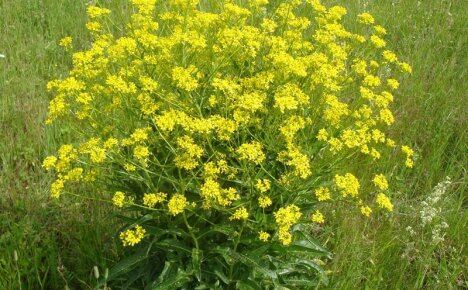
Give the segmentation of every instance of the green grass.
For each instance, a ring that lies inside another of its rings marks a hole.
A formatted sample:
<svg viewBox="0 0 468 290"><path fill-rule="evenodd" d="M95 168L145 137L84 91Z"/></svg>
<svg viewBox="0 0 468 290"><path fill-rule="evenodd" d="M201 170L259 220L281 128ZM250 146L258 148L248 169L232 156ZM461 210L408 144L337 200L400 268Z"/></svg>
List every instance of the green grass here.
<svg viewBox="0 0 468 290"><path fill-rule="evenodd" d="M468 66L468 17L465 12L468 8L467 1L443 1L391 0L385 1L326 1L327 5L338 3L346 6L352 16L364 10L371 12L387 29L389 46L413 65L414 74L403 81L394 105L398 122L391 133L395 139L404 141L417 149L418 159L413 170L394 170L394 176L405 179L395 184L395 210L390 216L379 216L369 220L354 216L345 207L337 209L325 228L316 232L335 255L324 267L330 271L330 289L461 289L468 286L467 232L468 216L466 212L467 116L464 109L467 91L466 70ZM57 39L70 34L80 43L86 43L90 39L84 29L86 1L64 0L5 0L0 2L0 53L7 56L0 61L0 289L62 289L67 286L73 289L91 289L95 282L91 269L96 264L102 271L116 260L116 251L113 239L114 225L107 218L108 209L100 204L81 202L68 198L57 202L48 197L49 178L40 166L43 157L54 150L59 142L66 140L71 132L43 126L49 100L44 87L48 80L65 74L69 65L69 56L57 47ZM445 241L436 246L431 245L431 226L421 228L419 214L422 201L445 176L451 176L453 183L440 202L441 216L449 225L445 235ZM410 237L406 230L409 225L417 231L416 236ZM13 251L18 252L18 261L14 260ZM101 1L110 5L116 1Z"/></svg>
<svg viewBox="0 0 468 290"><path fill-rule="evenodd" d="M0 59L0 247L0 289L63 289L67 283L74 289L85 289L87 284L94 282L91 273L92 267L97 264L102 269L107 266L107 257L112 257L112 241L104 228L109 227L101 205L89 203L80 204L72 200L57 202L49 198L48 191L50 180L41 167L43 157L55 150L59 141L64 139L67 134L66 130L45 129L44 122L46 116L48 100L45 88L48 79L65 74L69 59L56 44L61 37L71 34L86 41L86 36L82 27L86 19L84 12L85 6L84 1L45 1L23 0L21 1L0 1L0 53L7 57ZM14 250L18 255L18 261L14 262L13 255Z"/></svg>
<svg viewBox="0 0 468 290"><path fill-rule="evenodd" d="M323 240L329 239L328 247L336 254L329 268L332 272L330 289L461 289L468 286L467 234L466 230L468 222L466 189L467 139L467 116L464 106L467 91L466 70L468 66L467 16L464 12L468 7L465 1L370 1L365 9L371 12L389 31L389 46L413 65L414 73L403 82L395 103L397 123L392 133L395 139L409 143L417 149L418 157L415 168L401 172L394 171L394 176L404 177L402 183L397 185L397 201L394 213L390 216L364 222L361 218L348 218L345 209L337 210L338 214L323 236ZM454 182L441 201L442 215L449 226L444 242L435 247L430 244L431 226L419 229L417 236L408 240L406 226L419 227L421 203L437 183L444 180L445 176L450 176ZM410 259L400 257L411 242L415 242L416 251ZM362 1L347 5L353 13L363 9Z"/></svg>

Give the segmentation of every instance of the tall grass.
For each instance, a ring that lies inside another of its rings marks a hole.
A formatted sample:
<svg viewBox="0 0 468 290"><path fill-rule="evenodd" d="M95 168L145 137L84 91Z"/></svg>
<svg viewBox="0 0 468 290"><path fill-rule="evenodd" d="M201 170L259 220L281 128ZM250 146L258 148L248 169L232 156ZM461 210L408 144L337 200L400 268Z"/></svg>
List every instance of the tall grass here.
<svg viewBox="0 0 468 290"><path fill-rule="evenodd" d="M468 19L465 13L468 3L464 1L411 1L358 1L348 5L353 12L364 7L388 28L390 37L389 44L398 54L407 56L414 69L414 74L403 83L395 104L397 122L393 134L415 146L419 156L414 169L403 172L395 172L395 176L404 175L411 181L409 188L399 184L399 201L395 206L396 210L391 217L385 217L379 222L356 219L347 219L337 216L338 223L329 226L323 233L323 239L328 239L331 250L336 254L329 267L332 272L331 289L460 289L467 286L467 245L468 237L466 230L468 224L466 186L467 142L467 117L465 107L467 86L466 75L468 64L467 27ZM442 212L449 226L444 242L435 247L423 241L430 239L432 233L430 227L421 230L415 238L417 247L410 260L404 255L411 243L407 238L406 228L420 225L421 203L437 183L444 180L449 175L454 181L443 198ZM347 214L345 209L339 215Z"/></svg>
<svg viewBox="0 0 468 290"><path fill-rule="evenodd" d="M325 266L330 272L330 289L454 289L468 287L467 232L468 216L466 212L467 117L464 106L467 92L466 70L468 66L467 17L468 1L443 1L391 0L385 1L323 1L327 4L345 5L352 16L363 10L371 12L389 31L388 46L400 55L407 56L414 69L413 75L402 83L394 105L397 122L391 135L414 146L420 155L413 170L394 171L394 176L405 176L412 186L395 185L399 194L393 215L366 221L360 218L344 218L348 212L344 207L336 212L336 217L317 233L335 255ZM42 157L55 150L57 142L65 140L73 133L64 129L46 128L44 124L48 100L45 90L47 80L63 75L69 66L69 57L57 46L57 39L70 34L83 46L90 40L84 28L86 1L64 0L2 0L0 4L0 54L7 56L0 59L0 289L85 289L93 287L95 280L91 270L95 264L102 270L111 265L117 258L111 230L114 224L102 219L110 209L103 205L90 202L80 203L70 200L57 203L48 197L49 178L40 167ZM445 194L440 206L445 220L449 226L444 241L435 246L430 245L431 227L420 228L421 203L444 176L450 176L453 182ZM108 6L117 7L121 1L98 1ZM409 237L407 226L417 229L417 237ZM412 242L415 248L406 255Z"/></svg>
<svg viewBox="0 0 468 290"><path fill-rule="evenodd" d="M45 155L55 149L58 140L66 138L72 132L60 131L43 126L47 110L48 98L45 91L45 83L52 77L62 75L68 65L69 59L57 45L57 39L69 34L86 43L87 37L83 28L85 17L85 2L69 0L65 1L40 1L32 0L10 1L0 1L0 53L6 55L0 61L0 289L63 289L68 283L73 289L82 288L93 281L91 271L94 264L103 268L106 266L105 253L112 253L108 244L111 240L103 227L106 223L98 219L105 209L101 205L89 203L79 204L72 201L59 204L49 198L47 193L50 180L41 167L41 161ZM18 261L14 260L13 251L17 251Z"/></svg>

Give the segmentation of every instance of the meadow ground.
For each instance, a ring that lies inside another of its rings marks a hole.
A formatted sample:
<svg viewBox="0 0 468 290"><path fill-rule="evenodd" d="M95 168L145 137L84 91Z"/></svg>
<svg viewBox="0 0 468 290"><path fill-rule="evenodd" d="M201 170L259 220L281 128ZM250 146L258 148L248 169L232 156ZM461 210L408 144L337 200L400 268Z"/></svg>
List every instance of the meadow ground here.
<svg viewBox="0 0 468 290"><path fill-rule="evenodd" d="M413 75L403 81L394 105L397 122L391 133L396 139L412 145L417 151L416 167L397 173L407 179L396 185L395 211L387 216L378 216L367 220L361 217L348 217L347 207L337 208L325 226L316 230L316 234L334 254L333 260L324 261L324 267L329 273L329 289L468 289L468 232L467 197L466 193L467 137L466 93L468 89L466 78L468 63L468 2L461 0L442 0L424 1L410 0L360 1L323 1L327 4L342 4L352 15L368 10L389 32L388 45L413 65ZM113 241L114 223L107 218L110 209L105 205L66 198L58 202L48 196L50 178L41 167L42 159L70 136L73 132L44 125L49 97L44 87L48 80L65 75L70 65L69 56L58 47L57 42L63 36L72 35L83 46L90 40L84 28L86 1L64 0L1 0L0 5L0 51L5 57L0 57L0 289L90 289L96 284L91 268L96 265L101 271L117 260L118 248ZM425 224L424 217L432 208L441 210L430 223ZM437 184L443 182L447 176L452 180L444 188L434 189ZM106 5L118 7L123 1L98 1ZM443 191L440 200L427 199Z"/></svg>

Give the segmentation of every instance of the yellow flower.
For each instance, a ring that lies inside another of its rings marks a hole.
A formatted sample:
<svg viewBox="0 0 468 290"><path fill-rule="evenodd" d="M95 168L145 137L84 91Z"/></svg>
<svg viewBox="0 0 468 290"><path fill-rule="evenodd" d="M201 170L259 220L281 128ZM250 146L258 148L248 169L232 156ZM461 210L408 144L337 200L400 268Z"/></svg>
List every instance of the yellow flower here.
<svg viewBox="0 0 468 290"><path fill-rule="evenodd" d="M270 198L266 196L261 196L258 198L259 206L262 208L266 208L272 205L272 201L271 198Z"/></svg>
<svg viewBox="0 0 468 290"><path fill-rule="evenodd" d="M90 160L94 163L102 163L106 158L105 149L97 146L93 146L89 151L90 156Z"/></svg>
<svg viewBox="0 0 468 290"><path fill-rule="evenodd" d="M320 187L315 190L315 194L319 202L320 201L326 201L331 199L331 197L329 189L325 187Z"/></svg>
<svg viewBox="0 0 468 290"><path fill-rule="evenodd" d="M392 90L396 90L399 86L399 82L395 79L389 79L387 80L387 84Z"/></svg>
<svg viewBox="0 0 468 290"><path fill-rule="evenodd" d="M393 205L388 197L383 193L379 193L376 199L376 202L380 208L383 208L389 210L387 211L392 211L393 209Z"/></svg>
<svg viewBox="0 0 468 290"><path fill-rule="evenodd" d="M48 171L55 167L57 161L57 157L53 156L49 156L44 159L42 166L43 167Z"/></svg>
<svg viewBox="0 0 468 290"><path fill-rule="evenodd" d="M314 214L313 214L311 218L313 222L317 223L322 224L325 222L325 219L322 213L318 210L316 210Z"/></svg>
<svg viewBox="0 0 468 290"><path fill-rule="evenodd" d="M366 12L358 15L358 22L369 25L374 24L375 20L373 16L370 14Z"/></svg>
<svg viewBox="0 0 468 290"><path fill-rule="evenodd" d="M240 207L242 208L239 208L233 213L229 219L229 220L233 221L234 220L245 220L247 219L249 214L248 213L247 209L244 207Z"/></svg>
<svg viewBox="0 0 468 290"><path fill-rule="evenodd" d="M379 25L375 25L374 28L375 32L380 35L385 35L387 32L385 28Z"/></svg>
<svg viewBox="0 0 468 290"><path fill-rule="evenodd" d="M299 220L302 215L298 206L294 205L289 205L286 207L282 207L274 213L275 219L279 227L279 238L283 245L289 245L292 240L292 236L289 232L289 229Z"/></svg>
<svg viewBox="0 0 468 290"><path fill-rule="evenodd" d="M137 7L140 14L144 15L148 15L151 14L155 7L156 0L131 0L131 3ZM183 1L184 3L188 1Z"/></svg>
<svg viewBox="0 0 468 290"><path fill-rule="evenodd" d="M290 232L288 227L280 227L279 230L278 234L278 238L282 243L282 244L286 246L290 244L291 244L292 240L292 236Z"/></svg>
<svg viewBox="0 0 468 290"><path fill-rule="evenodd" d="M135 166L132 164L127 163L125 164L124 165L124 169L128 172L132 172L136 170L136 166Z"/></svg>
<svg viewBox="0 0 468 290"><path fill-rule="evenodd" d="M99 23L94 21L91 21L86 23L86 28L91 32L98 32L102 27L103 26Z"/></svg>
<svg viewBox="0 0 468 290"><path fill-rule="evenodd" d="M413 167L414 163L413 159L414 151L409 147L405 145L401 147L401 149L404 154L406 154L406 159L405 163L406 167L411 168Z"/></svg>
<svg viewBox="0 0 468 290"><path fill-rule="evenodd" d="M388 189L388 182L386 178L383 174L379 174L374 176L373 181L374 185L380 189L380 190L384 190Z"/></svg>
<svg viewBox="0 0 468 290"><path fill-rule="evenodd" d="M141 160L145 160L149 155L149 150L147 146L143 146L139 145L134 148L134 155L137 159Z"/></svg>
<svg viewBox="0 0 468 290"><path fill-rule="evenodd" d="M412 73L412 68L409 64L404 62L401 62L397 64L399 65L399 66L402 71L410 74Z"/></svg>
<svg viewBox="0 0 468 290"><path fill-rule="evenodd" d="M59 198L61 194L64 187L64 180L62 179L58 179L54 181L51 186L51 196L55 198Z"/></svg>
<svg viewBox="0 0 468 290"><path fill-rule="evenodd" d="M336 174L334 179L335 183L340 190L343 197L350 196L355 198L358 194L360 186L358 179L353 175L351 173L347 173L343 176L337 175Z"/></svg>
<svg viewBox="0 0 468 290"><path fill-rule="evenodd" d="M380 120L381 120L388 125L390 125L394 123L394 117L392 113L389 109L382 109L384 110L380 110Z"/></svg>
<svg viewBox="0 0 468 290"><path fill-rule="evenodd" d="M124 205L125 195L126 194L120 191L116 191L112 199L114 205L120 208L122 208Z"/></svg>
<svg viewBox="0 0 468 290"><path fill-rule="evenodd" d="M301 152L299 148L298 148L291 143L288 146L288 150L283 151L279 153L278 160L287 165L295 167L293 173L300 178L305 179L312 174L310 167L309 157Z"/></svg>
<svg viewBox="0 0 468 290"><path fill-rule="evenodd" d="M148 128L139 128L135 130L134 133L132 133L131 137L134 142L139 142L146 141L148 138L148 132L152 129Z"/></svg>
<svg viewBox="0 0 468 290"><path fill-rule="evenodd" d="M118 145L118 140L115 138L111 137L107 139L104 143L104 148L106 149L110 149Z"/></svg>
<svg viewBox="0 0 468 290"><path fill-rule="evenodd" d="M267 242L270 237L270 234L264 231L260 231L259 234L259 239L264 242Z"/></svg>
<svg viewBox="0 0 468 290"><path fill-rule="evenodd" d="M254 162L255 164L259 164L261 163L265 160L265 156L263 152L262 151L262 147L260 143L255 141L254 142L242 144L236 151L240 156L241 161L242 160L246 160L244 159Z"/></svg>
<svg viewBox="0 0 468 290"><path fill-rule="evenodd" d="M87 8L87 13L90 18L95 18L99 17L103 15L106 15L111 13L111 10L105 8L101 8L93 5Z"/></svg>
<svg viewBox="0 0 468 290"><path fill-rule="evenodd" d="M386 41L378 36L376 35L372 35L370 39L371 43L375 45L378 48L382 48L386 46Z"/></svg>
<svg viewBox="0 0 468 290"><path fill-rule="evenodd" d="M68 181L72 181L77 182L81 180L83 176L83 168L78 167L70 170L66 176L64 176L64 179Z"/></svg>
<svg viewBox="0 0 468 290"><path fill-rule="evenodd" d="M176 195L172 196L168 203L169 213L175 216L176 215L182 213L189 204L188 203L186 197L181 194L174 194Z"/></svg>
<svg viewBox="0 0 468 290"><path fill-rule="evenodd" d="M372 211L372 210L369 206L363 205L360 208L361 214L362 214L367 217L369 217L371 215Z"/></svg>
<svg viewBox="0 0 468 290"><path fill-rule="evenodd" d="M297 85L289 84L284 86L277 90L274 97L275 99L275 103L274 107L279 109L283 113L287 110L293 110L297 109L301 105L305 105L309 102L309 98Z"/></svg>
<svg viewBox="0 0 468 290"><path fill-rule="evenodd" d="M327 130L322 128L323 129L320 129L316 137L318 139L316 140L323 141L327 141L328 137L328 133Z"/></svg>
<svg viewBox="0 0 468 290"><path fill-rule="evenodd" d="M68 50L72 48L73 47L72 44L73 40L72 37L68 36L63 38L59 41L59 45L65 49L66 50Z"/></svg>
<svg viewBox="0 0 468 290"><path fill-rule="evenodd" d="M393 63L398 61L398 59L395 53L389 50L385 50L382 54L383 58L390 63Z"/></svg>
<svg viewBox="0 0 468 290"><path fill-rule="evenodd" d="M270 33L274 32L277 27L277 25L273 20L266 18L265 17L262 21L261 27L265 32Z"/></svg>
<svg viewBox="0 0 468 290"><path fill-rule="evenodd" d="M405 161L405 166L409 168L412 168L414 165L414 161L411 159L407 158Z"/></svg>
<svg viewBox="0 0 468 290"><path fill-rule="evenodd" d="M161 203L166 199L167 195L168 194L162 193L148 193L143 195L143 204L147 206L152 208L159 203Z"/></svg>
<svg viewBox="0 0 468 290"><path fill-rule="evenodd" d="M378 76L368 75L364 78L363 83L365 85L371 87L376 87L380 85L381 83L380 78Z"/></svg>
<svg viewBox="0 0 468 290"><path fill-rule="evenodd" d="M271 185L270 181L267 179L258 179L256 184L256 188L262 193L264 193L268 191L270 189Z"/></svg>
<svg viewBox="0 0 468 290"><path fill-rule="evenodd" d="M176 166L187 170L191 170L198 166L198 159L202 156L203 152L203 148L196 144L192 137L186 135L177 139L177 143L179 147L183 152L177 156L176 155L175 162Z"/></svg>
<svg viewBox="0 0 468 290"><path fill-rule="evenodd" d="M172 71L172 79L178 88L188 91L192 91L198 88L199 85L197 80L198 78L196 75L195 77L192 75L196 74L197 70L195 66L192 65L187 68L177 67L175 67Z"/></svg>
<svg viewBox="0 0 468 290"><path fill-rule="evenodd" d="M139 243L143 238L146 232L147 231L140 226L141 225L136 225L134 229L130 229L120 233L120 238L124 246L133 246Z"/></svg>

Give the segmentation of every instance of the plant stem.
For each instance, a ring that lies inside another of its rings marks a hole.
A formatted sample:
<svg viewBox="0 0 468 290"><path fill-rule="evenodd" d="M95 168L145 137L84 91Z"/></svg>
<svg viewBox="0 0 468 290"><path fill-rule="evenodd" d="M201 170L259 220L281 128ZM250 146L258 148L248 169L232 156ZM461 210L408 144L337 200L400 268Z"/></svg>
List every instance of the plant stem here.
<svg viewBox="0 0 468 290"><path fill-rule="evenodd" d="M233 252L236 252L237 250L238 245L240 241L241 236L245 225L245 221L244 221L241 228L236 241L234 245ZM232 280L232 276L233 272L234 264L231 264L230 269L229 278L230 282Z"/></svg>
<svg viewBox="0 0 468 290"><path fill-rule="evenodd" d="M192 228L189 224L187 219L186 216L185 212L183 212L183 216L185 224L186 225L191 236L194 242L195 246L197 250L198 252L199 250L199 244L197 239L192 230Z"/></svg>

